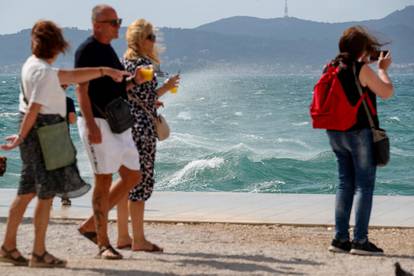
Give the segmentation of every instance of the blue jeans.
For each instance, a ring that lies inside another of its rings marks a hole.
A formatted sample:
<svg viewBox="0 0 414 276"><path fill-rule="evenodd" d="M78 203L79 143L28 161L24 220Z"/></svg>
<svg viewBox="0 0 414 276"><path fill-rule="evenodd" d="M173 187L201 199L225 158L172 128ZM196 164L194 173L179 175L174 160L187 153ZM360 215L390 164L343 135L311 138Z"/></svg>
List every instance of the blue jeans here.
<svg viewBox="0 0 414 276"><path fill-rule="evenodd" d="M333 131L327 131L331 146L337 158L339 178L339 183L336 195L335 218L335 238L341 240L349 240L349 223L353 202L355 196L355 218L354 241L363 242L368 238L368 228L372 206L374 186L375 186L376 166L373 156L373 148L372 133L370 129L363 129L352 131L343 132Z"/></svg>

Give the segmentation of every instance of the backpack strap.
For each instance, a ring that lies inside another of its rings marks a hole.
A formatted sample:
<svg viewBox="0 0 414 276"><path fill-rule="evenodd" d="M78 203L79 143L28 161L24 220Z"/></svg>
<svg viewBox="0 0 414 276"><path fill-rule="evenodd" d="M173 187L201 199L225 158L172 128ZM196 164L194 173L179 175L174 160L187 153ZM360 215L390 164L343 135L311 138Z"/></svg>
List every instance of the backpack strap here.
<svg viewBox="0 0 414 276"><path fill-rule="evenodd" d="M372 117L371 113L369 109L370 108L375 111L375 110L367 94L363 92L362 87L360 83L359 78L356 73L356 67L354 62L353 64L353 72L355 79L356 86L359 93L362 99L362 103L366 112L371 129L375 129L376 128L373 120ZM368 101L368 105L367 103ZM369 108L368 106L369 104Z"/></svg>

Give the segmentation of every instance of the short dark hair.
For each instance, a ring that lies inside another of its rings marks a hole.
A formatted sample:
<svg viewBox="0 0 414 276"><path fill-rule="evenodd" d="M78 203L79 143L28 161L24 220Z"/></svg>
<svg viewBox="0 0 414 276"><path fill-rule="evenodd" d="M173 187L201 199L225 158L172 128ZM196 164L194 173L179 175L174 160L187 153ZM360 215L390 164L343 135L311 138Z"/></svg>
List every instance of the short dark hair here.
<svg viewBox="0 0 414 276"><path fill-rule="evenodd" d="M41 20L36 22L32 29L31 36L31 44L32 54L39 58L46 59L52 58L56 55L60 53L64 53L68 49L69 45L67 41L63 37L62 31L54 22L45 20Z"/></svg>

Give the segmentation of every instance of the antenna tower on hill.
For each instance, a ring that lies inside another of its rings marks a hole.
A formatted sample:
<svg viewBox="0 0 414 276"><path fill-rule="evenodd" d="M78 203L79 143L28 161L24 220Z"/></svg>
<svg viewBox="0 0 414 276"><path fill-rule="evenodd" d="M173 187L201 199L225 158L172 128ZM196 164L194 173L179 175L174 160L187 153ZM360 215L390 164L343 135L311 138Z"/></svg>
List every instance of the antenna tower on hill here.
<svg viewBox="0 0 414 276"><path fill-rule="evenodd" d="M285 3L284 16L286 19L288 16L288 5L287 0L285 0Z"/></svg>

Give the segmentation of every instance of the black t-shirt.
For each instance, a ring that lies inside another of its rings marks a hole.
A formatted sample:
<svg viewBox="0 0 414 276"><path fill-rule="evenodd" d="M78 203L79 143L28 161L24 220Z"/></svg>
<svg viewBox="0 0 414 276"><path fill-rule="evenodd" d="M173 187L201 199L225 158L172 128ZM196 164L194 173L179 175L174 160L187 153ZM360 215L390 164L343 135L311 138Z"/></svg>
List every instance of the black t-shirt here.
<svg viewBox="0 0 414 276"><path fill-rule="evenodd" d="M340 69L338 77L345 92L349 101L352 105L356 105L360 97L356 84L356 80L353 71L352 64ZM356 130L366 128L370 128L369 121L363 104L361 104L358 111L357 118L357 123L352 127L348 130ZM368 87L362 87L363 91L368 93L368 95L375 110L377 110L376 94L371 91ZM365 64L361 62L356 62L356 75L359 76L362 66ZM379 123L377 115L373 116L371 113L375 126L379 128Z"/></svg>
<svg viewBox="0 0 414 276"><path fill-rule="evenodd" d="M91 36L79 46L75 54L75 68L84 67L96 67L105 66L121 70L125 70L116 53L110 44L105 44L101 43ZM117 83L111 78L107 76L90 81L88 92L90 98L93 115L98 118L105 118L100 111L104 112L106 107L110 102L119 97L126 97L126 82Z"/></svg>
<svg viewBox="0 0 414 276"><path fill-rule="evenodd" d="M74 103L73 99L69 98L71 97L66 97L66 105L67 113L66 117L68 117L69 113L73 112L74 113L76 112Z"/></svg>

